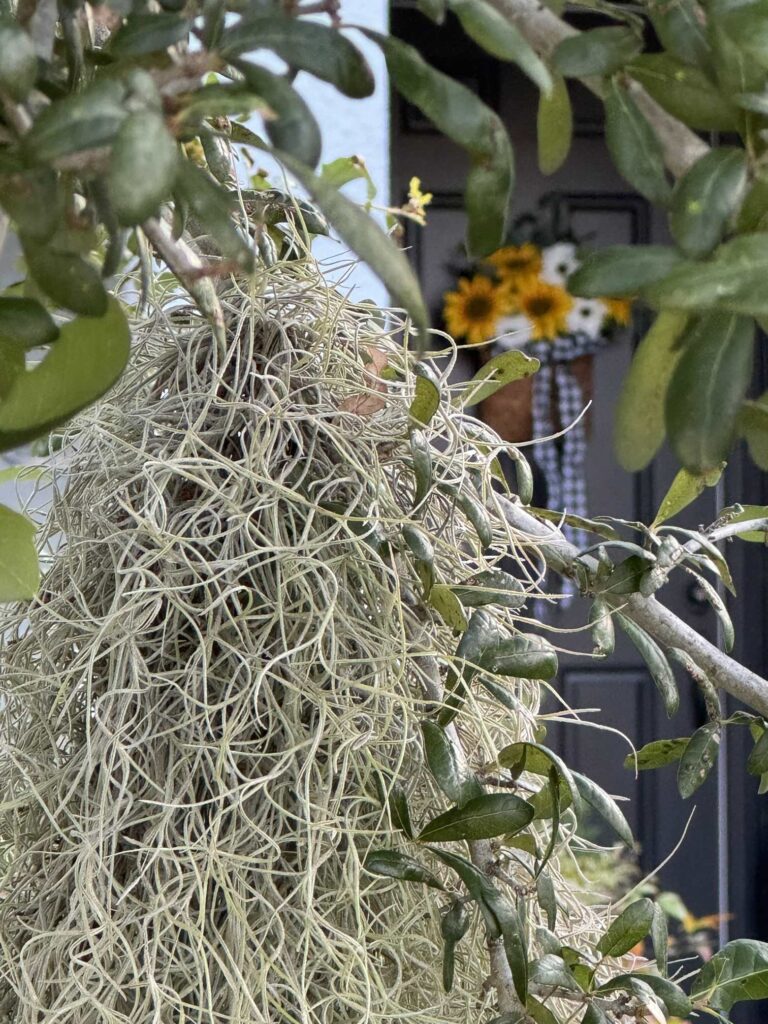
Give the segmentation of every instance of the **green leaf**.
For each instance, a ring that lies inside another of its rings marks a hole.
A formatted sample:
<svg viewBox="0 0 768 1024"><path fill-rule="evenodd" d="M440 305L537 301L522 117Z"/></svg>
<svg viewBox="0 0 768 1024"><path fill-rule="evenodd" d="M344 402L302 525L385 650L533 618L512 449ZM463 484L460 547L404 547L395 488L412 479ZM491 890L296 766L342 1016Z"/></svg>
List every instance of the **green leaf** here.
<svg viewBox="0 0 768 1024"><path fill-rule="evenodd" d="M536 879L536 886L537 898L540 906L546 915L547 925L550 930L554 930L556 924L557 914L557 903L556 894L553 881L549 873L545 871L540 871Z"/></svg>
<svg viewBox="0 0 768 1024"><path fill-rule="evenodd" d="M639 33L630 28L619 26L611 26L592 29L563 39L556 48L552 58L555 69L563 75L570 77L583 77L612 74L622 68L643 49L643 40Z"/></svg>
<svg viewBox="0 0 768 1024"><path fill-rule="evenodd" d="M664 1004L669 1015L686 1019L692 1011L692 1005L691 1001L681 987L665 978L644 972L636 975L645 984L649 986L654 993Z"/></svg>
<svg viewBox="0 0 768 1024"><path fill-rule="evenodd" d="M409 415L419 423L426 425L430 423L440 404L440 388L438 379L430 367L424 363L416 363L413 368L415 378L415 394L409 410Z"/></svg>
<svg viewBox="0 0 768 1024"><path fill-rule="evenodd" d="M392 850L380 850L371 852L365 857L364 866L367 871L377 875L406 881L422 883L432 888L445 889L437 877L415 859L400 852Z"/></svg>
<svg viewBox="0 0 768 1024"><path fill-rule="evenodd" d="M87 149L111 144L128 113L125 102L127 91L123 83L115 79L99 79L81 91L56 100L42 110L24 138L24 147L31 159L40 163L49 163L65 155Z"/></svg>
<svg viewBox="0 0 768 1024"><path fill-rule="evenodd" d="M519 580L500 569L482 570L461 585L452 585L451 590L466 609L493 604L509 608L520 608L526 600L526 592Z"/></svg>
<svg viewBox="0 0 768 1024"><path fill-rule="evenodd" d="M768 998L768 944L755 940L739 939L728 943L707 962L692 982L691 995L695 1001L703 1000L727 1013L736 1002Z"/></svg>
<svg viewBox="0 0 768 1024"><path fill-rule="evenodd" d="M481 367L466 386L459 400L462 407L479 404L509 383L529 377L539 369L540 361L519 350L508 350L493 357Z"/></svg>
<svg viewBox="0 0 768 1024"><path fill-rule="evenodd" d="M704 257L720 242L743 198L747 183L747 163L745 154L741 149L723 147L712 150L699 159L678 182L674 189L669 220L671 233L681 250L691 257Z"/></svg>
<svg viewBox="0 0 768 1024"><path fill-rule="evenodd" d="M477 903L483 917L487 934L490 939L499 939L502 933L499 915L504 916L504 903L501 896L487 877L478 869L463 857L436 847L430 847L431 852L447 865L455 871Z"/></svg>
<svg viewBox="0 0 768 1024"><path fill-rule="evenodd" d="M609 246L589 253L575 272L568 278L567 287L572 294L588 298L597 298L615 296L622 297L635 294L643 288L666 278L674 268L682 262L680 254L672 247L656 245Z"/></svg>
<svg viewBox="0 0 768 1024"><path fill-rule="evenodd" d="M524 771L548 778L553 766L562 780L570 802L577 803L579 799L579 793L574 776L559 756L540 744L532 742L518 742L505 747L496 755L499 765L508 768L516 779ZM561 806L566 806L560 793Z"/></svg>
<svg viewBox="0 0 768 1024"><path fill-rule="evenodd" d="M707 19L708 37L712 51L715 79L720 93L729 100L737 95L761 90L764 82L765 70L741 47L724 31L714 11ZM740 122L737 130L745 131L746 127L743 113L739 111Z"/></svg>
<svg viewBox="0 0 768 1024"><path fill-rule="evenodd" d="M129 226L139 224L156 213L161 202L167 198L173 186L180 160L177 144L167 129L162 114L146 109L130 114L120 128L112 150L108 180L109 197L119 223Z"/></svg>
<svg viewBox="0 0 768 1024"><path fill-rule="evenodd" d="M684 468L677 473L661 503L652 525L654 529L679 513L699 497L707 488L716 486L722 476L723 464L699 475Z"/></svg>
<svg viewBox="0 0 768 1024"><path fill-rule="evenodd" d="M699 69L687 64L668 53L644 53L633 60L626 69L666 111L697 131L738 131L743 119L737 107L724 97L708 76Z"/></svg>
<svg viewBox="0 0 768 1024"><path fill-rule="evenodd" d="M366 34L382 48L393 84L406 99L424 113L443 134L468 151L472 167L467 182L465 201L468 218L467 248L471 257L484 256L498 248L504 239L511 191L514 178L514 165L511 145L505 128L499 117L467 88L428 65L414 48L394 38L366 30Z"/></svg>
<svg viewBox="0 0 768 1024"><path fill-rule="evenodd" d="M540 1001L533 996L529 996L526 1006L526 1011L536 1024L560 1024L558 1019L544 1002Z"/></svg>
<svg viewBox="0 0 768 1024"><path fill-rule="evenodd" d="M459 20L465 33L487 52L501 60L515 63L545 94L552 89L552 78L546 65L516 27L484 0L448 0L448 6Z"/></svg>
<svg viewBox="0 0 768 1024"><path fill-rule="evenodd" d="M24 372L26 365L24 349L0 337L0 399L4 398L11 391L18 376Z"/></svg>
<svg viewBox="0 0 768 1024"><path fill-rule="evenodd" d="M446 10L446 0L416 0L416 8L423 14L438 24L442 24L444 22Z"/></svg>
<svg viewBox="0 0 768 1024"><path fill-rule="evenodd" d="M433 583L434 548L426 533L409 523L402 526L402 535L415 560L415 566L426 595L430 593Z"/></svg>
<svg viewBox="0 0 768 1024"><path fill-rule="evenodd" d="M719 722L709 722L695 731L686 746L679 764L677 776L678 789L684 799L689 797L704 783L716 761L720 743L721 731Z"/></svg>
<svg viewBox="0 0 768 1024"><path fill-rule="evenodd" d="M517 910L510 907L504 903L497 910L497 916L500 921L505 952L512 976L514 986L518 997L523 1005L527 1005L529 1000L528 991L528 956L526 936L522 916Z"/></svg>
<svg viewBox="0 0 768 1024"><path fill-rule="evenodd" d="M605 101L606 120L605 124L606 140L610 154L620 174L642 195L657 205L666 206L671 196L671 189L666 175L662 148L654 131L627 90L613 80L608 86Z"/></svg>
<svg viewBox="0 0 768 1024"><path fill-rule="evenodd" d="M107 308L107 294L98 271L92 264L75 253L61 252L47 246L32 245L23 241L24 255L30 275L43 292L59 306L87 317L101 317Z"/></svg>
<svg viewBox="0 0 768 1024"><path fill-rule="evenodd" d="M768 730L764 730L758 739L750 753L747 763L747 769L750 774L760 776L768 771Z"/></svg>
<svg viewBox="0 0 768 1024"><path fill-rule="evenodd" d="M713 313L702 316L686 333L684 351L669 383L665 405L666 426L671 446L685 468L698 475L717 469L726 458L736 433L738 415L752 375L754 340L754 323L750 318L724 313Z"/></svg>
<svg viewBox="0 0 768 1024"><path fill-rule="evenodd" d="M588 1006L580 1024L611 1024L610 1020L600 1007L593 1003Z"/></svg>
<svg viewBox="0 0 768 1024"><path fill-rule="evenodd" d="M499 639L482 652L482 666L493 674L512 676L517 678L547 680L552 679L558 672L558 661L556 652L537 638L518 635L512 637Z"/></svg>
<svg viewBox="0 0 768 1024"><path fill-rule="evenodd" d="M63 191L59 186L56 173L49 167L40 167L25 171L0 176L0 204L26 238L41 242L50 239L59 226L63 210Z"/></svg>
<svg viewBox="0 0 768 1024"><path fill-rule="evenodd" d="M581 800L603 818L606 822L630 848L634 847L634 839L629 825L615 800L593 781L585 776L577 772L571 772L572 776L578 791Z"/></svg>
<svg viewBox="0 0 768 1024"><path fill-rule="evenodd" d="M763 0L745 4L726 11L717 17L717 22L737 45L745 51L750 57L764 68L768 68L768 4Z"/></svg>
<svg viewBox="0 0 768 1024"><path fill-rule="evenodd" d="M736 223L736 229L739 234L754 232L764 232L768 226L768 180L758 174L752 183L741 206Z"/></svg>
<svg viewBox="0 0 768 1024"><path fill-rule="evenodd" d="M542 92L539 98L537 120L538 165L541 172L547 176L556 172L566 160L571 148L573 133L573 116L568 87L562 76L555 74L550 94Z"/></svg>
<svg viewBox="0 0 768 1024"><path fill-rule="evenodd" d="M34 540L35 526L27 517L0 504L0 602L26 601L34 597L40 582L40 573Z"/></svg>
<svg viewBox="0 0 768 1024"><path fill-rule="evenodd" d="M612 923L606 933L602 936L597 945L598 951L605 957L620 957L628 952L649 933L654 919L654 906L651 900L644 898L631 903Z"/></svg>
<svg viewBox="0 0 768 1024"><path fill-rule="evenodd" d="M655 305L680 309L716 309L760 316L768 314L768 296L764 295L760 284L768 270L768 234L752 234L741 236L721 245L708 262L685 261L672 270L665 279L645 289L644 295Z"/></svg>
<svg viewBox="0 0 768 1024"><path fill-rule="evenodd" d="M755 401L745 401L742 405L738 419L738 430L746 440L751 458L760 469L768 470L768 395L764 394ZM759 539L765 541L765 536L761 535ZM741 535L744 540L747 535Z"/></svg>
<svg viewBox="0 0 768 1024"><path fill-rule="evenodd" d="M321 178L338 189L352 180L364 179L367 183L366 196L368 202L372 202L376 197L377 189L364 162L360 156L347 157L341 157L321 166Z"/></svg>
<svg viewBox="0 0 768 1024"><path fill-rule="evenodd" d="M473 798L461 807L447 811L428 822L416 839L421 842L443 842L492 838L500 835L522 831L533 819L533 809L529 803L511 794L491 794Z"/></svg>
<svg viewBox="0 0 768 1024"><path fill-rule="evenodd" d="M24 350L43 346L53 342L59 337L59 329L48 312L39 302L27 298L11 296L0 296L0 339L14 344Z"/></svg>
<svg viewBox="0 0 768 1024"><path fill-rule="evenodd" d="M617 617L620 625L641 655L647 666L656 686L662 697L667 714L670 718L677 710L679 705L679 695L674 675L667 659L658 645L648 634L630 619L618 612Z"/></svg>
<svg viewBox="0 0 768 1024"><path fill-rule="evenodd" d="M651 927L651 935L657 968L662 975L666 976L668 968L668 951L669 941L667 917L662 907L658 904L654 903L653 921Z"/></svg>
<svg viewBox="0 0 768 1024"><path fill-rule="evenodd" d="M109 50L114 57L138 57L164 50L185 39L189 35L190 22L176 13L168 12L129 14L124 23L112 37L109 44Z"/></svg>
<svg viewBox="0 0 768 1024"><path fill-rule="evenodd" d="M441 921L441 934L444 944L443 967L443 985L446 992L450 992L453 985L455 958L454 953L456 944L461 940L468 930L471 918L468 910L462 902L455 900L444 914Z"/></svg>
<svg viewBox="0 0 768 1024"><path fill-rule="evenodd" d="M420 332L425 332L428 326L428 315L418 282L405 254L359 206L346 198L332 185L326 182L288 155L277 154L301 183L341 237L360 258L371 267L389 291L395 304L405 309ZM439 403L439 390L434 408L428 416L427 409L431 403L420 403L422 416L414 412L415 400L411 408L411 415L423 425L428 424ZM413 369L416 374L430 372L417 369L418 365ZM419 400L419 384L417 379L416 399ZM432 381L432 392L437 390Z"/></svg>
<svg viewBox="0 0 768 1024"><path fill-rule="evenodd" d="M37 56L32 38L19 24L8 18L3 18L0 22L0 89L14 101L23 101L34 86L38 69Z"/></svg>
<svg viewBox="0 0 768 1024"><path fill-rule="evenodd" d="M672 739L661 739L645 745L637 751L637 757L633 754L627 755L623 763L626 769L648 770L668 765L679 761L688 743L688 737Z"/></svg>
<svg viewBox="0 0 768 1024"><path fill-rule="evenodd" d="M425 754L429 770L446 796L460 808L483 795L482 787L466 764L457 758L455 748L446 735L444 730L432 722L424 721L422 726Z"/></svg>
<svg viewBox="0 0 768 1024"><path fill-rule="evenodd" d="M606 656L613 652L615 645L615 633L610 606L602 599L598 598L593 604L590 611L589 620L591 625L594 646L593 654L597 656Z"/></svg>
<svg viewBox="0 0 768 1024"><path fill-rule="evenodd" d="M110 297L105 315L97 318L78 318L62 326L59 339L42 361L31 370L18 376L11 391L0 405L0 451L5 451L45 434L103 395L116 382L127 362L130 349L130 331L118 300Z"/></svg>
<svg viewBox="0 0 768 1024"><path fill-rule="evenodd" d="M460 602L453 589L444 584L434 584L430 590L428 599L433 608L438 612L445 623L457 632L463 632L467 629L468 623Z"/></svg>
<svg viewBox="0 0 768 1024"><path fill-rule="evenodd" d="M701 575L692 571L699 586L705 593L708 601L720 621L722 632L722 641L724 650L728 653L732 651L735 641L735 632L732 620L725 604L717 590Z"/></svg>
<svg viewBox="0 0 768 1024"><path fill-rule="evenodd" d="M629 370L624 379L617 404L614 432L614 449L617 459L624 469L634 472L646 467L661 446L665 435L664 406L668 384L682 352L677 342L688 321L687 314L674 311L662 311L637 347Z"/></svg>
<svg viewBox="0 0 768 1024"><path fill-rule="evenodd" d="M352 98L362 98L372 95L375 85L373 74L365 58L353 43L336 29L314 21L270 13L249 15L230 27L224 34L220 49L223 56L228 59L259 49L271 50L292 67L309 73L335 86L343 94Z"/></svg>
<svg viewBox="0 0 768 1024"><path fill-rule="evenodd" d="M270 140L277 149L311 168L316 166L320 158L322 142L318 124L308 104L287 79L257 65L243 61L236 61L235 66L243 75L248 86L265 100L275 115L266 119L265 127Z"/></svg>
<svg viewBox="0 0 768 1024"><path fill-rule="evenodd" d="M562 957L554 954L546 954L530 964L529 973L529 982L545 988L550 988L573 992L580 992L581 990L570 969Z"/></svg>
<svg viewBox="0 0 768 1024"><path fill-rule="evenodd" d="M711 67L711 53L705 29L706 19L703 11L696 0L676 0L672 4L666 0L654 0L649 9L649 15L654 28L664 50L685 63L696 66L706 71Z"/></svg>
<svg viewBox="0 0 768 1024"><path fill-rule="evenodd" d="M470 490L467 484L461 487L442 483L437 486L443 492L450 495L469 521L477 534L483 548L489 547L493 541L493 536L489 518L484 506Z"/></svg>

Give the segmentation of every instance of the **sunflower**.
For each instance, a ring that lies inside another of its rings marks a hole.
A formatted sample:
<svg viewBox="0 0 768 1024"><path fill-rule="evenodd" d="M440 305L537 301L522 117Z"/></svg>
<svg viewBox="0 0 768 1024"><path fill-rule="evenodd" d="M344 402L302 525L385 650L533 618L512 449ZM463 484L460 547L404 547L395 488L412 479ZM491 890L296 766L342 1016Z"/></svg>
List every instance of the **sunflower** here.
<svg viewBox="0 0 768 1024"><path fill-rule="evenodd" d="M631 314L632 304L631 299L625 298L605 298L602 301L606 309L608 318L614 322L622 326L628 326L631 320Z"/></svg>
<svg viewBox="0 0 768 1024"><path fill-rule="evenodd" d="M538 280L519 292L519 302L520 310L529 320L532 330L532 337L536 340L551 340L567 331L567 318L574 300L562 287Z"/></svg>
<svg viewBox="0 0 768 1024"><path fill-rule="evenodd" d="M465 336L471 344L477 344L487 340L495 333L498 320L506 310L506 304L501 289L484 275L475 275L471 280L462 276L458 283L458 290L446 293L443 314L449 333L456 338Z"/></svg>
<svg viewBox="0 0 768 1024"><path fill-rule="evenodd" d="M507 246L498 250L488 257L487 262L494 270L500 280L512 294L531 284L537 279L542 267L542 256L538 247L531 243L526 243L520 246Z"/></svg>

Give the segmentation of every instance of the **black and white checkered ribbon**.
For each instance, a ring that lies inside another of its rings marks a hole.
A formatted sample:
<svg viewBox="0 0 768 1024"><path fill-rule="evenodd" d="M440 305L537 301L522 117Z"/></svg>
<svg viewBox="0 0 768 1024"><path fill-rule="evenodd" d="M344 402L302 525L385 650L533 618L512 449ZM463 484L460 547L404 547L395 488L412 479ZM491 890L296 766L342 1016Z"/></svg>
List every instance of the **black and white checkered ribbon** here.
<svg viewBox="0 0 768 1024"><path fill-rule="evenodd" d="M549 341L532 341L525 346L525 351L540 360L541 368L533 377L532 394L532 418L533 438L540 439L534 450L535 459L545 478L550 508L583 517L587 515L586 469L587 439L585 419L582 415L585 404L583 392L570 364L580 356L593 354L605 344L604 340L579 332ZM585 545L585 537L581 531L565 523L563 531L570 541L580 547ZM570 603L575 592L573 585L567 580L564 586L565 603ZM568 428L559 438L551 437L557 430ZM558 427L553 421L553 404L557 411Z"/></svg>

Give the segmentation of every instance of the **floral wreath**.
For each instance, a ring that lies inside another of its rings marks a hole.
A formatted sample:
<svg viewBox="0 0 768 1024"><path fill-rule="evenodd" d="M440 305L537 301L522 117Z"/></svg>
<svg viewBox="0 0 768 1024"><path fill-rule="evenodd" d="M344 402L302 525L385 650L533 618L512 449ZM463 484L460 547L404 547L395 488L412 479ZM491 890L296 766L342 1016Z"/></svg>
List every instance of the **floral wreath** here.
<svg viewBox="0 0 768 1024"><path fill-rule="evenodd" d="M548 439L536 445L533 454L547 484L547 503L550 508L580 517L587 516L586 474L587 428L583 413L587 403L582 386L574 370L574 361L583 356L591 357L613 339L617 332L631 324L632 310L630 298L581 299L568 292L568 280L581 264L581 246L566 224L562 206L555 197L544 199L536 216L528 215L516 221L507 244L460 274L456 288L444 294L443 317L448 332L457 340L465 339L471 345L483 346L485 354L494 355L509 349L521 349L542 363L531 383L530 409L533 438ZM582 539L578 530L565 528L576 544Z"/></svg>

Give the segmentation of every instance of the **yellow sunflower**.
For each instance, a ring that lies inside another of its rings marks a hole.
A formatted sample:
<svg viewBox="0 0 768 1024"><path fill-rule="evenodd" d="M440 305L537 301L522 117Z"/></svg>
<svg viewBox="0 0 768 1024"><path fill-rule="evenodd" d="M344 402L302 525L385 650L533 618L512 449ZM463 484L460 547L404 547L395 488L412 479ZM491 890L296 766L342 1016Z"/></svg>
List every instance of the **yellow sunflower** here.
<svg viewBox="0 0 768 1024"><path fill-rule="evenodd" d="M541 253L537 246L531 243L526 243L520 246L507 246L498 250L488 257L487 262L494 270L500 280L512 294L531 284L537 279L542 267L542 258Z"/></svg>
<svg viewBox="0 0 768 1024"><path fill-rule="evenodd" d="M632 300L627 298L605 298L602 301L606 308L609 319L618 324L624 326L628 326L631 320Z"/></svg>
<svg viewBox="0 0 768 1024"><path fill-rule="evenodd" d="M536 340L551 340L567 331L567 317L573 304L573 299L562 287L538 280L519 292L519 311L526 316L532 326L532 337Z"/></svg>
<svg viewBox="0 0 768 1024"><path fill-rule="evenodd" d="M446 293L443 314L448 331L455 338L466 337L471 344L477 344L487 340L494 335L499 317L504 314L506 306L501 290L489 278L482 275L475 275L472 279L460 278L458 285L458 290Z"/></svg>

